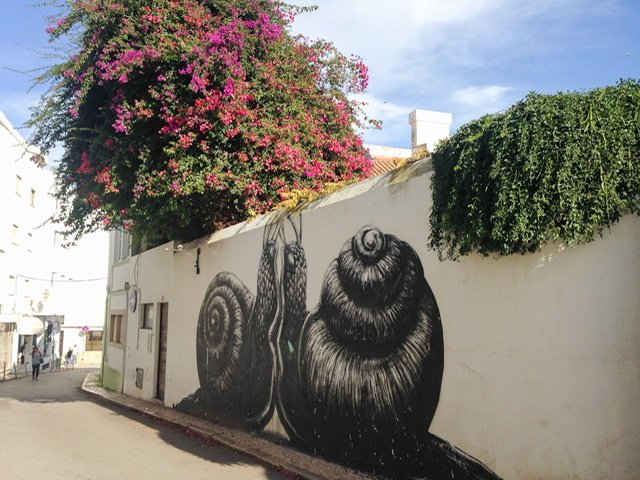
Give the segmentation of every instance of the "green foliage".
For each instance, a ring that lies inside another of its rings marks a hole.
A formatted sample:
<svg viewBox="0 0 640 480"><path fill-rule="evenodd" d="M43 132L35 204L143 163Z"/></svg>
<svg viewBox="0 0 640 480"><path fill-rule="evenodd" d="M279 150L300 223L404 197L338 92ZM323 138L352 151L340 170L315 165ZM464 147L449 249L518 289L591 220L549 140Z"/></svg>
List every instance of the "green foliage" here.
<svg viewBox="0 0 640 480"><path fill-rule="evenodd" d="M486 116L462 126L455 135L440 144L433 156L433 206L430 218L431 233L428 244L443 258L454 259L472 252L497 256L533 252L548 242L559 240L568 244L587 243L627 213L640 214L640 83L636 80L624 80L614 86L578 93L574 92L545 95L532 93L503 113Z"/></svg>

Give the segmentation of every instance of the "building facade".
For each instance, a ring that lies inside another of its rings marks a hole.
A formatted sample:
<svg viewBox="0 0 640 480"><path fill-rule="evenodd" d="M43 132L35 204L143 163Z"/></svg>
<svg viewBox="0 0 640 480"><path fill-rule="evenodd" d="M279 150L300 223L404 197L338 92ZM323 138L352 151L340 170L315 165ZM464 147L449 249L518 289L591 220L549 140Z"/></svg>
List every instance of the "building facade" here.
<svg viewBox="0 0 640 480"><path fill-rule="evenodd" d="M48 221L55 210L55 202L52 196L53 176L40 152L28 144L4 115L0 112L0 202L3 207L0 212L0 327L3 336L0 342L0 367L23 362L23 354L30 354L32 345L44 346L44 335L47 324L38 319L35 315L42 313L49 294L46 290L46 286L35 280L49 274L43 267L52 256L55 231Z"/></svg>
<svg viewBox="0 0 640 480"><path fill-rule="evenodd" d="M56 201L54 197L54 173L44 156L26 141L1 111L0 114L0 241L0 370L28 369L32 347L36 345L45 353L45 365L53 365L71 346L82 357L87 349L95 349L96 360L100 358L106 293L107 247L107 233L93 235L71 248L63 248L64 240L51 220L56 210Z"/></svg>

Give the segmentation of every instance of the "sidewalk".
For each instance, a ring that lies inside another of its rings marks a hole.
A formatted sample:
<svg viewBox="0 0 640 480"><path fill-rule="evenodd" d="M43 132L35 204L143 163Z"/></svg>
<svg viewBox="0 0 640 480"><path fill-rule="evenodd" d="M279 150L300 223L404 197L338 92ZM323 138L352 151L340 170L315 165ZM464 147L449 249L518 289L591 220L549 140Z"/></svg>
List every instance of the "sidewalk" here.
<svg viewBox="0 0 640 480"><path fill-rule="evenodd" d="M260 436L243 431L218 425L164 406L158 402L144 400L104 389L98 383L98 374L88 374L82 386L84 391L98 398L141 413L162 422L167 422L185 430L189 434L200 438L208 443L221 445L254 458L291 477L307 480L370 480L374 477L358 472L301 452L287 446L278 444Z"/></svg>
<svg viewBox="0 0 640 480"><path fill-rule="evenodd" d="M6 363L0 364L0 383L21 378L32 376L32 370L30 362L28 361L22 364L15 364L7 365ZM47 368L41 368L40 375L63 370L65 368L51 368L49 363L47 362Z"/></svg>

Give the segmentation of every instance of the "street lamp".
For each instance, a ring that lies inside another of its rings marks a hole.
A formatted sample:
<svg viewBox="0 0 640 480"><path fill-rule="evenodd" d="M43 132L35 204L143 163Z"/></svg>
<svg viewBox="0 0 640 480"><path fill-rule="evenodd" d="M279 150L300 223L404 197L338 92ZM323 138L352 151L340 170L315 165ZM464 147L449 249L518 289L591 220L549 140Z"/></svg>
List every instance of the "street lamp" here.
<svg viewBox="0 0 640 480"><path fill-rule="evenodd" d="M196 272L196 274L200 274L200 256L201 250L199 247L195 249L184 249L183 245L179 244L176 248L172 248L166 247L164 250L167 252L172 252L174 255L184 253L188 255L195 260L193 266Z"/></svg>

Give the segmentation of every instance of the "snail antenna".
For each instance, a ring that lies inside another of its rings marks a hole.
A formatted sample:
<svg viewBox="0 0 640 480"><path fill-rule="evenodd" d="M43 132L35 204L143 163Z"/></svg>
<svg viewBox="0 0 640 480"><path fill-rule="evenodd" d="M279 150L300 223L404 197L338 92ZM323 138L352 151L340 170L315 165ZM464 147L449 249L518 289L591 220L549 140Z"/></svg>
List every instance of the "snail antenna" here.
<svg viewBox="0 0 640 480"><path fill-rule="evenodd" d="M263 237L263 248L267 245L269 241L274 239L278 236L279 226L275 227L273 223L268 223L265 227ZM278 229L275 230L275 235L274 232L274 228Z"/></svg>
<svg viewBox="0 0 640 480"><path fill-rule="evenodd" d="M299 215L299 226L295 225L297 224L292 220L291 216L287 217L294 231L295 237L297 242L300 243L302 238L302 218L300 213Z"/></svg>
<svg viewBox="0 0 640 480"><path fill-rule="evenodd" d="M280 223L277 236L280 238L283 244L286 244L286 237L284 231L283 225L281 224Z"/></svg>

